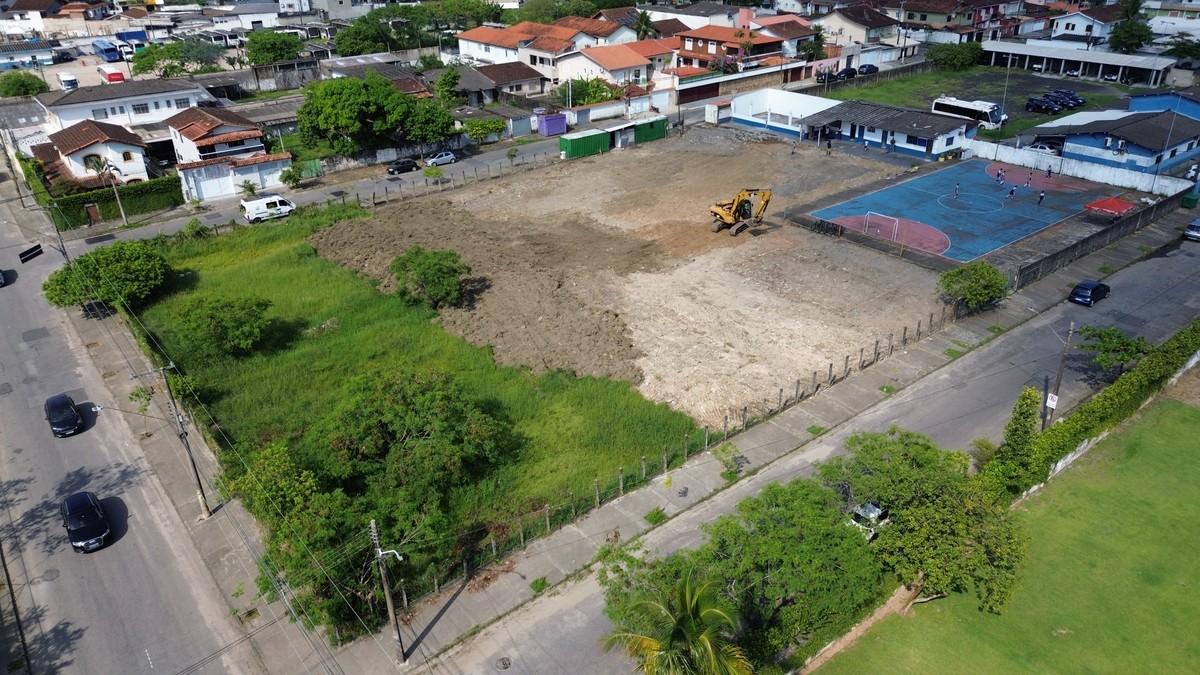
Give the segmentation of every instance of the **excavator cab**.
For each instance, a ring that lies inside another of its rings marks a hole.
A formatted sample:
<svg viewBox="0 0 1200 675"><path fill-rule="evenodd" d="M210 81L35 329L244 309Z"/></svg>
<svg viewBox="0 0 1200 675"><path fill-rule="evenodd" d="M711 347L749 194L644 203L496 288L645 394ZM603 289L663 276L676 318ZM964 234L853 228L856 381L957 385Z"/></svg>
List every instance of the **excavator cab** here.
<svg viewBox="0 0 1200 675"><path fill-rule="evenodd" d="M743 230L755 224L761 223L767 207L773 194L770 189L742 189L733 200L719 202L710 207L710 213L713 217L712 232L718 232L727 228L731 228L731 235L735 236Z"/></svg>

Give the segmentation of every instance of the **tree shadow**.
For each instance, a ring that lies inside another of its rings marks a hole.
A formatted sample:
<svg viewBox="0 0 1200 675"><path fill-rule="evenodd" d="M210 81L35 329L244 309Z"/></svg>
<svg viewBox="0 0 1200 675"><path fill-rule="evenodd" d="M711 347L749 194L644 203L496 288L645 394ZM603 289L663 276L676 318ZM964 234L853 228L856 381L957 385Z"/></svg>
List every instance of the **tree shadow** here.
<svg viewBox="0 0 1200 675"><path fill-rule="evenodd" d="M70 549L70 545L61 527L60 507L63 499L77 492L87 491L94 492L104 506L112 494L123 492L140 481L146 472L141 467L125 464L110 464L99 468L81 468L71 471L58 482L53 490L44 495L14 518L11 524L13 541L19 541L19 547L32 546L46 556ZM117 510L127 520L128 514L122 501Z"/></svg>
<svg viewBox="0 0 1200 675"><path fill-rule="evenodd" d="M483 294L492 288L492 282L486 277L468 277L461 280L459 306L467 310L474 310Z"/></svg>
<svg viewBox="0 0 1200 675"><path fill-rule="evenodd" d="M87 301L81 307L82 315L85 319L102 320L114 314L114 310L105 303L100 301Z"/></svg>
<svg viewBox="0 0 1200 675"><path fill-rule="evenodd" d="M22 610L20 618L23 626L28 626L26 637L29 644L29 653L30 663L26 664L31 672L55 673L64 671L74 665L73 652L87 629L86 625L77 627L72 621L60 620L46 630L34 633L27 632L41 625L47 620L47 609L39 604L28 609Z"/></svg>
<svg viewBox="0 0 1200 675"><path fill-rule="evenodd" d="M276 318L270 321L264 330L258 344L254 347L253 352L267 354L277 353L289 349L303 334L308 327L307 321L299 320L289 320Z"/></svg>

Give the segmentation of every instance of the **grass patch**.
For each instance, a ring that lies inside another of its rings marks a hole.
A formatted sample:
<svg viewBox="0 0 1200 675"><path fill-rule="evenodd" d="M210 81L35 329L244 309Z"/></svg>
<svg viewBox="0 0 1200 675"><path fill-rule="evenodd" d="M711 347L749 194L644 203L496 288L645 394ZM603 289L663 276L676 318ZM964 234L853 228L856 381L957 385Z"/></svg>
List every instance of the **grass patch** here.
<svg viewBox="0 0 1200 675"><path fill-rule="evenodd" d="M880 390L886 395L891 396L896 392L896 388L893 385L887 384L880 386Z"/></svg>
<svg viewBox="0 0 1200 675"><path fill-rule="evenodd" d="M656 526L667 521L669 518L665 512L660 506L656 506L645 515L644 518L651 526Z"/></svg>
<svg viewBox="0 0 1200 675"><path fill-rule="evenodd" d="M312 144L306 143L299 133L284 134L281 141L279 137L271 135L266 137L269 147L269 152L273 153L286 151L292 153L294 161L302 161L314 159L321 159L338 155L327 140L320 140Z"/></svg>
<svg viewBox="0 0 1200 675"><path fill-rule="evenodd" d="M1200 570L1185 543L1200 537L1200 522L1186 506L1200 500L1200 485L1193 478L1200 470L1200 453L1181 451L1194 445L1195 430L1200 427L1200 409L1167 399L1151 404L1138 422L1107 439L1023 505L1019 513L1032 537L1021 584L1002 616L978 613L974 594L966 593L918 606L912 616L888 618L821 669L820 673L888 673L1143 672L1195 672L1199 660L1190 628L1200 604L1192 590L1200 586Z"/></svg>
<svg viewBox="0 0 1200 675"><path fill-rule="evenodd" d="M991 325L986 329L994 335L999 335L1007 331L1004 327L997 325Z"/></svg>
<svg viewBox="0 0 1200 675"><path fill-rule="evenodd" d="M660 458L663 446L671 447L670 464L682 462L684 450L678 439L689 437L695 450L704 439L690 417L646 400L627 383L556 372L534 375L527 369L496 366L488 349L472 346L433 323L434 313L378 292L374 281L318 256L305 237L339 220L366 217L367 213L351 205L322 209L303 208L278 225L242 228L219 237L189 241L169 249L170 262L179 273L179 288L145 310L141 319L183 369L197 380L200 397L232 442L256 446L268 439L283 439L303 452L327 452L305 446L305 432L338 403L347 379L407 365L451 374L486 412L508 422L521 445L482 481L451 496L455 522L486 522L535 511L541 504L563 505L568 493L591 494L596 477L604 491L615 491L619 466L635 466L644 454ZM208 364L190 363L171 330L181 305L194 296L241 297L252 292L272 302L268 315L273 322L263 349L247 357Z"/></svg>
<svg viewBox="0 0 1200 675"><path fill-rule="evenodd" d="M808 433L815 437L820 436L827 432L828 429L818 425L812 425L807 428Z"/></svg>
<svg viewBox="0 0 1200 675"><path fill-rule="evenodd" d="M947 348L944 352L945 355L952 359L956 359L962 356L965 352L952 348Z"/></svg>
<svg viewBox="0 0 1200 675"><path fill-rule="evenodd" d="M1103 275L1110 275L1116 272L1116 269L1109 265L1106 264L1099 267L1099 273Z"/></svg>
<svg viewBox="0 0 1200 675"><path fill-rule="evenodd" d="M542 593L549 585L545 577L544 576L536 579L530 582L530 586L535 595Z"/></svg>
<svg viewBox="0 0 1200 675"><path fill-rule="evenodd" d="M965 341L956 339L952 339L951 342L957 346L962 348L968 351L974 348L975 346Z"/></svg>
<svg viewBox="0 0 1200 675"><path fill-rule="evenodd" d="M1144 255L1149 255L1155 251L1152 247L1144 245L1139 245L1136 249Z"/></svg>

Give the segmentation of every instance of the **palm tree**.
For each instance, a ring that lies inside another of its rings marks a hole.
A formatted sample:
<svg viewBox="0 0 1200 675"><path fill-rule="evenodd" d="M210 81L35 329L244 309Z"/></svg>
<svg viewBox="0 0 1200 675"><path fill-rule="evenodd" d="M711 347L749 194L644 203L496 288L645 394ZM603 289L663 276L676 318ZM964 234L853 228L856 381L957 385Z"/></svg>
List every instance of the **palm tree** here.
<svg viewBox="0 0 1200 675"><path fill-rule="evenodd" d="M723 607L713 591L713 581L697 584L690 568L672 592L657 600L646 600L635 604L635 609L644 613L653 627L645 634L623 630L620 626L604 640L606 652L618 646L638 662L637 670L650 675L741 675L753 672L750 664L738 647L732 643L732 633L737 627L737 616Z"/></svg>
<svg viewBox="0 0 1200 675"><path fill-rule="evenodd" d="M84 159L84 164L87 169L93 171L101 178L102 182L106 182L111 183L113 191L124 226L128 227L128 221L120 197L117 187L117 183L114 173L122 173L112 163L98 155L87 155Z"/></svg>
<svg viewBox="0 0 1200 675"><path fill-rule="evenodd" d="M636 33L638 39L641 40L658 36L658 31L653 25L653 20L647 11L639 11L631 27Z"/></svg>

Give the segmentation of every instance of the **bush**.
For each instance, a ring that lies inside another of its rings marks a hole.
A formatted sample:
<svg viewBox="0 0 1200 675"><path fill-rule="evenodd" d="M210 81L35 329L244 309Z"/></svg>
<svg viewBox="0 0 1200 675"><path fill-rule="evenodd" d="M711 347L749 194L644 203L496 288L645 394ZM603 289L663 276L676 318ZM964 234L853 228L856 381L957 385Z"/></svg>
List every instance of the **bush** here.
<svg viewBox="0 0 1200 675"><path fill-rule="evenodd" d="M939 280L939 289L947 297L971 311L977 311L1002 299L1007 295L1009 282L1007 275L1000 268L984 261L975 261L954 269L942 273Z"/></svg>
<svg viewBox="0 0 1200 675"><path fill-rule="evenodd" d="M661 507L657 506L644 515L644 519L652 526L656 526L670 519Z"/></svg>
<svg viewBox="0 0 1200 675"><path fill-rule="evenodd" d="M391 264L391 270L400 284L400 291L402 295L435 309L444 306L452 306L459 302L461 295L461 278L470 272L470 267L462 263L457 252L448 250L427 250L419 246L414 246L404 254L394 259Z"/></svg>

